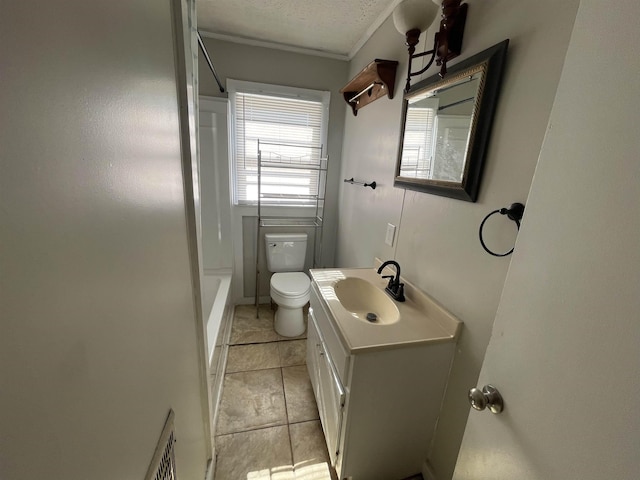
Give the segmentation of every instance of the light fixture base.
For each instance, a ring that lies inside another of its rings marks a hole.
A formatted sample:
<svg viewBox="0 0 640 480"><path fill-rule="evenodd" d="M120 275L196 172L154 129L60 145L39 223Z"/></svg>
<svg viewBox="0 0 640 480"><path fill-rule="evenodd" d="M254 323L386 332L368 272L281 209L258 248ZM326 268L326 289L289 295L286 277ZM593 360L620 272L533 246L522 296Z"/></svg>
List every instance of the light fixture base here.
<svg viewBox="0 0 640 480"><path fill-rule="evenodd" d="M408 48L409 46L409 50L410 56L414 54L416 45L419 43L419 39L421 32L419 29L413 29L406 32L406 41L405 43Z"/></svg>
<svg viewBox="0 0 640 480"><path fill-rule="evenodd" d="M441 8L442 12L439 30L434 37L434 49L416 54L415 50L421 32L417 29L413 29L406 32L406 44L408 48L409 58L407 80L404 90L406 94L410 89L411 77L420 75L430 68L435 59L435 64L441 67L439 74L443 79L447 72L447 62L460 55L462 48L462 44L468 9L468 5L460 0L443 0ZM412 60L427 55L433 55L426 66L417 72L412 72Z"/></svg>
<svg viewBox="0 0 640 480"><path fill-rule="evenodd" d="M455 58L460 55L462 48L462 43L466 22L468 7L466 3L458 5L460 1L448 2L443 2L443 13L439 32L436 33L438 46L436 64L440 66ZM451 3L455 5L448 6Z"/></svg>

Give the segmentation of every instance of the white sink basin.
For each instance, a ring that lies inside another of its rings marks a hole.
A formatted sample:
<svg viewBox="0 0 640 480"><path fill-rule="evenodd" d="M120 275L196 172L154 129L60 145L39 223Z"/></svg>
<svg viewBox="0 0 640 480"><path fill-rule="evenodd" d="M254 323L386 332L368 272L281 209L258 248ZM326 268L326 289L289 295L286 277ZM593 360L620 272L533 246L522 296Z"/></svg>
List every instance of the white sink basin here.
<svg viewBox="0 0 640 480"><path fill-rule="evenodd" d="M393 300L381 290L368 281L357 277L348 277L336 282L334 286L335 294L343 307L354 317L367 323L374 325L387 325L392 324L398 321L400 317L400 313Z"/></svg>
<svg viewBox="0 0 640 480"><path fill-rule="evenodd" d="M404 284L405 302L396 302L384 291L388 281L377 273L377 268L335 268L333 269L314 269L310 271L314 293L311 297L313 309L326 308L332 318L337 332L350 352L378 350L400 345L411 345L419 343L438 343L455 341L462 327L462 323L426 294L415 287L405 278L400 279ZM368 321L366 316L370 313L376 314L376 321ZM389 269L382 274L389 275L394 273L393 269ZM314 303L314 299L317 295L320 305Z"/></svg>

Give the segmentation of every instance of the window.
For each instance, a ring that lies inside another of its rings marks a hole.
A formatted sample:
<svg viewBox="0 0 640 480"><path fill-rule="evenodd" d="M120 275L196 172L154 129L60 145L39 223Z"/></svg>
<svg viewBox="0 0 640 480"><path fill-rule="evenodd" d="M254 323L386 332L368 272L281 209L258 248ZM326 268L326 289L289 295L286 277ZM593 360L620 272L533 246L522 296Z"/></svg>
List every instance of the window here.
<svg viewBox="0 0 640 480"><path fill-rule="evenodd" d="M421 178L428 179L432 178L432 174L434 142L434 133L436 129L437 118L436 113L438 109L437 99L425 99L420 102L420 107L413 107L407 111L405 123L404 142L401 164L400 176L406 176L414 178Z"/></svg>
<svg viewBox="0 0 640 480"><path fill-rule="evenodd" d="M260 141L263 162L269 160L293 161L299 164L318 165L321 156L325 157L328 112L330 93L326 92L228 80L231 113L234 190L234 204L256 204L258 197L258 145ZM274 205L309 205L312 201L303 197L317 195L319 186L317 171L312 170L270 167L262 167L261 193L266 194L286 194L299 195L298 198L269 199L268 203Z"/></svg>

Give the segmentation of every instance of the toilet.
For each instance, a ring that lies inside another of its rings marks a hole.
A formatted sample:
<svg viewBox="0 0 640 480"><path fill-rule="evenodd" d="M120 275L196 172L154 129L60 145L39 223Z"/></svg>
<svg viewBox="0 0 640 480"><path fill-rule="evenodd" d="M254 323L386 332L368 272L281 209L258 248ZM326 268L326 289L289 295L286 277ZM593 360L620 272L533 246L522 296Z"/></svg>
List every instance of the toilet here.
<svg viewBox="0 0 640 480"><path fill-rule="evenodd" d="M294 337L303 334L306 328L303 316L303 308L310 299L310 279L303 271L305 262L307 242L307 234L269 234L265 234L267 266L269 271L273 273L270 282L270 297L278 306L275 316L275 329L278 334L288 337Z"/></svg>

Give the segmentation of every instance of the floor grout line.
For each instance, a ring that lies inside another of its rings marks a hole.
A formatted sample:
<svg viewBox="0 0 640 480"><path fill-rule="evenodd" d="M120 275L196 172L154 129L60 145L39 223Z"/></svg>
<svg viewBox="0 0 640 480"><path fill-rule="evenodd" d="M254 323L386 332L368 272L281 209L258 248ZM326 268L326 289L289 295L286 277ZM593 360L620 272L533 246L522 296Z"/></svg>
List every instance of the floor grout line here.
<svg viewBox="0 0 640 480"><path fill-rule="evenodd" d="M290 425L289 412L287 401L287 397L286 393L284 377L284 367L281 367L280 370L282 384L283 392L285 407L285 413L287 428L289 443L289 450L291 457L292 468L295 470L295 464L294 459L292 442Z"/></svg>

